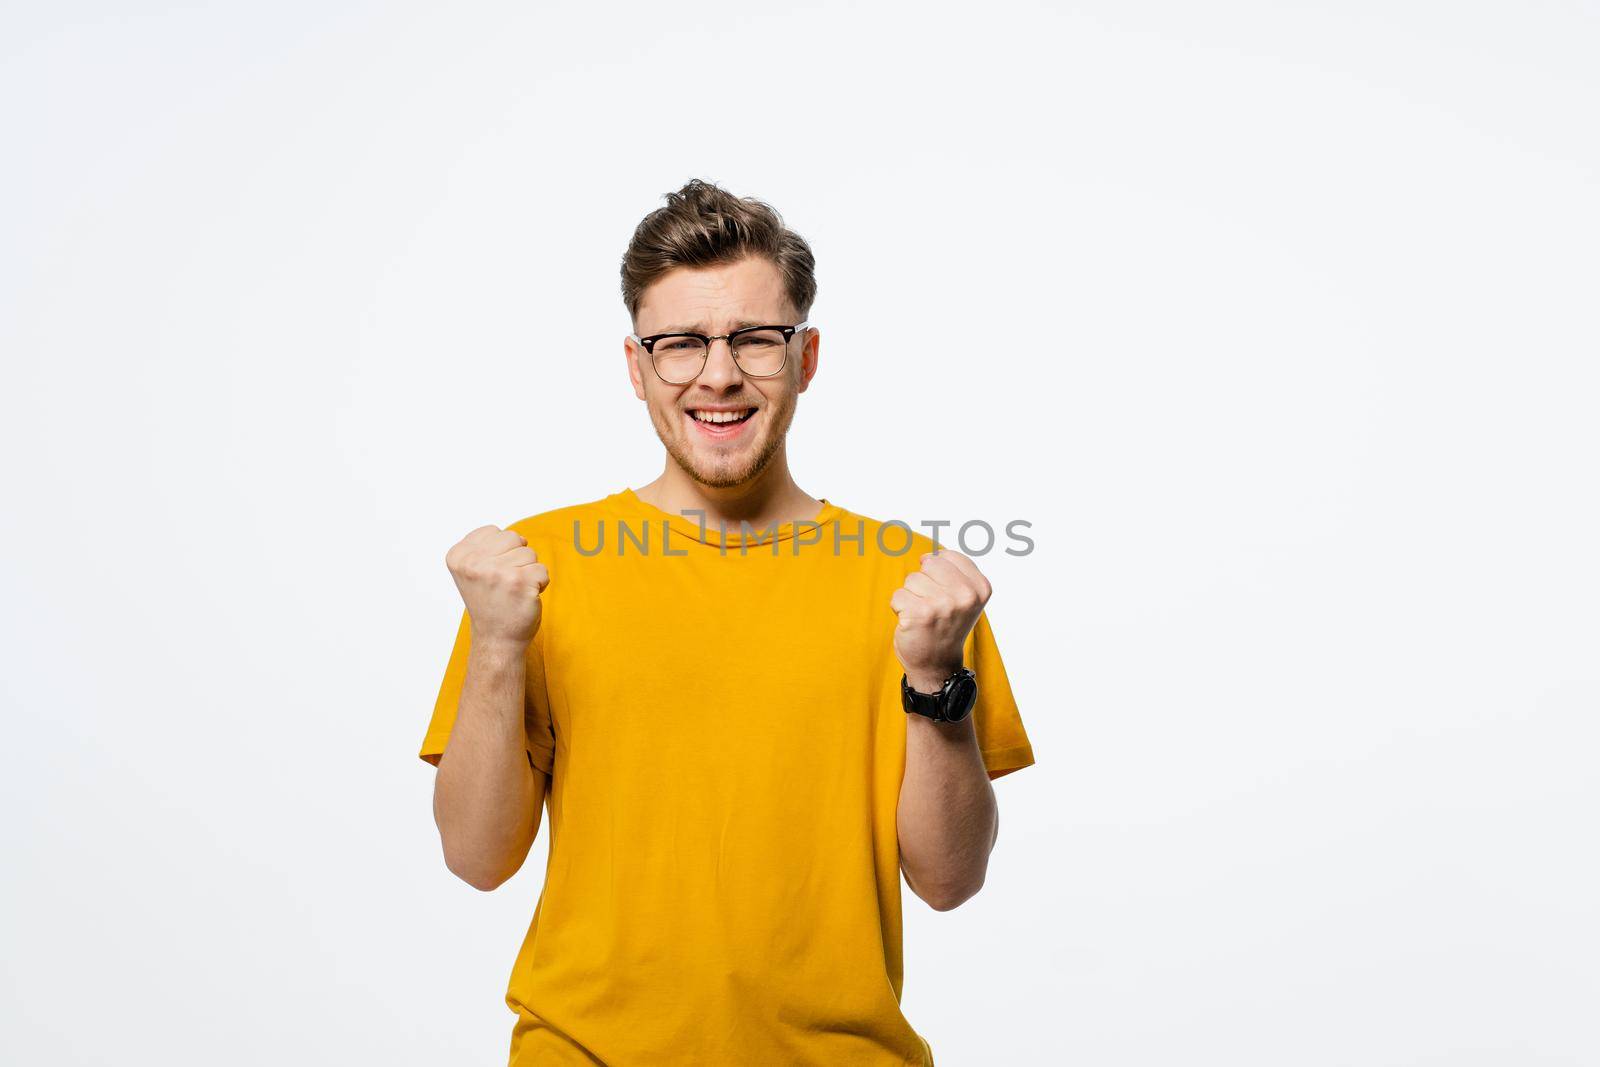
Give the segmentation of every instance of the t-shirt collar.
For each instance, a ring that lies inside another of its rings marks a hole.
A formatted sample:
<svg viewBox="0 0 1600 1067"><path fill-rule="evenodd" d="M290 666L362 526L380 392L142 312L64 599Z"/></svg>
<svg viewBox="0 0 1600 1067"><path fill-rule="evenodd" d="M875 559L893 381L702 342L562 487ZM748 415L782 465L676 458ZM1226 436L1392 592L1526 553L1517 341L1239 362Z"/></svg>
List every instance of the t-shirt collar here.
<svg viewBox="0 0 1600 1067"><path fill-rule="evenodd" d="M669 512L641 499L631 487L626 487L609 498L623 514L643 528L644 522L658 528L664 520L672 530L674 540L681 536L690 541L715 547L724 544L730 547L737 547L747 541L753 546L791 540L800 529L809 529L806 521L781 523L775 527L752 527L746 536L737 523L731 524L724 530L712 519L692 512L686 515ZM820 526L840 518L845 511L825 498L819 498L822 506L816 517L808 522Z"/></svg>

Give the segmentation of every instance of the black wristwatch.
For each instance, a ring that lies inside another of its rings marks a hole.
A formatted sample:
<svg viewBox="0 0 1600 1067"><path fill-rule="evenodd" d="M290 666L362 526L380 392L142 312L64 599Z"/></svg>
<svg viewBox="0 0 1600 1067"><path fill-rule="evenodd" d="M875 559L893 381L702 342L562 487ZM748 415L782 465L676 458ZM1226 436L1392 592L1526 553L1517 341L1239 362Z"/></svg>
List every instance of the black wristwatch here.
<svg viewBox="0 0 1600 1067"><path fill-rule="evenodd" d="M944 681L938 692L930 694L917 691L910 688L907 676L902 674L902 698L904 709L909 713L920 714L937 722L958 723L968 716L975 704L977 693L976 673L963 666Z"/></svg>

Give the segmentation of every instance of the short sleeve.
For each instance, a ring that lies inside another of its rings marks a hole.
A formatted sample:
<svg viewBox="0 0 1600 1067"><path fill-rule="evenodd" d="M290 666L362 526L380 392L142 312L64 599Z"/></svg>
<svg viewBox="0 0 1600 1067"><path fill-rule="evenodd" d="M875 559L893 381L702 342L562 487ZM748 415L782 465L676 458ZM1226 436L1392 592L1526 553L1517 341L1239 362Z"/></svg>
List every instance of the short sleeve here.
<svg viewBox="0 0 1600 1067"><path fill-rule="evenodd" d="M990 780L1034 764L1034 755L1016 703L987 613L982 612L964 644L965 664L976 673L978 697L972 713L981 754Z"/></svg>
<svg viewBox="0 0 1600 1067"><path fill-rule="evenodd" d="M445 749L456 718L470 654L471 632L470 615L464 610L419 755L424 760L436 766ZM546 774L553 773L555 743L548 702L541 628L530 643L526 664L524 712L526 747L531 763Z"/></svg>

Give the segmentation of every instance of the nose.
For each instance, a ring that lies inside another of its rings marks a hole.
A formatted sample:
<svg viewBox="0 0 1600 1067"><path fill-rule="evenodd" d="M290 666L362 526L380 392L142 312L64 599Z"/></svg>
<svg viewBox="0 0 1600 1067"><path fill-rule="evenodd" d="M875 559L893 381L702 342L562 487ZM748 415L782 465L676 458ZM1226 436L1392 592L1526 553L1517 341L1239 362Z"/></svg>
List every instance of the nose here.
<svg viewBox="0 0 1600 1067"><path fill-rule="evenodd" d="M742 374L733 356L730 342L725 338L719 338L710 342L705 364L699 377L701 383L713 389L724 389L742 382Z"/></svg>

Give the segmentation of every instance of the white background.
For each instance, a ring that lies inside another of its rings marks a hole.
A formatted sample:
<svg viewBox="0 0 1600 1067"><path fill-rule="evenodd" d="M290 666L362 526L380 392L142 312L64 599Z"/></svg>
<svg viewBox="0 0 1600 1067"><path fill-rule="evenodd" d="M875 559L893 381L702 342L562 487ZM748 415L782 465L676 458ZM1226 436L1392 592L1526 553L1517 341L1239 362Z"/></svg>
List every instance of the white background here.
<svg viewBox="0 0 1600 1067"><path fill-rule="evenodd" d="M1600 227L1596 7L1576 3L607 5L9 4L0 18L0 305L5 774L1 1059L13 1064L503 1064L513 1018L500 998L544 874L545 836L516 879L485 896L444 870L419 748L460 612L443 554L465 532L649 481L662 451L624 376L618 262L636 222L691 176L771 202L817 251L822 365L789 442L801 487L870 516L1033 521L1036 553L979 559L997 589L989 609L1039 762L996 783L1003 827L984 892L950 914L907 899L905 1011L945 1067L997 1064L1524 1065L1600 1063L1596 837L1600 627L1596 305Z"/></svg>

